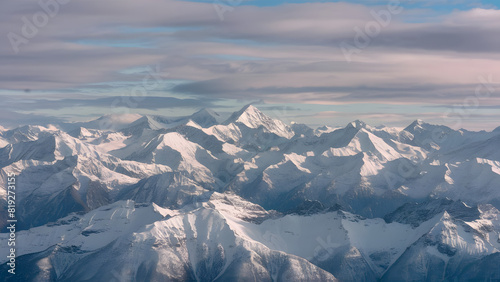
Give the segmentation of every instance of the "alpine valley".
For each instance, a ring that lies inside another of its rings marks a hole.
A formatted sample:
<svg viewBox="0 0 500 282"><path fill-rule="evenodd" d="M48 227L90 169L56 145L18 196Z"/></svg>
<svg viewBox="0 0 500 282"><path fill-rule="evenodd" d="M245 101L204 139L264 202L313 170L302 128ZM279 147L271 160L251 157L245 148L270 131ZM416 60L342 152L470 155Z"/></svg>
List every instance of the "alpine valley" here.
<svg viewBox="0 0 500 282"><path fill-rule="evenodd" d="M500 280L500 127L491 132L458 130L417 120L403 129L371 126L356 120L341 128L320 127L316 130L302 124L288 124L265 115L251 104L225 118L208 109L180 118L132 115L122 116L110 115L88 122L24 126L12 129L0 128L0 258L2 279L10 281L422 281ZM11 173L16 174L16 275L7 275L9 245L7 183Z"/></svg>

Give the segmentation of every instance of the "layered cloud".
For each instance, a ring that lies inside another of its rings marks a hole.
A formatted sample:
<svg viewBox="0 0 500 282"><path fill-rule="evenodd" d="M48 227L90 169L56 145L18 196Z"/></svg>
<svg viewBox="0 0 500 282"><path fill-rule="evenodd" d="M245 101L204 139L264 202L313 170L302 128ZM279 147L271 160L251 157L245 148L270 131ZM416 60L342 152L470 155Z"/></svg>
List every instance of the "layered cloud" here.
<svg viewBox="0 0 500 282"><path fill-rule="evenodd" d="M46 5L24 0L4 3L0 13L5 23L0 28L3 37L0 41L0 86L11 111L21 111L25 105L14 105L13 93L39 102L39 106L44 109L75 106L98 107L128 92L116 93L116 84L125 81L131 84L130 89L142 82L145 73L133 71L138 67L159 66L159 75L173 85L156 89L141 107L153 110L169 106L198 108L205 105L214 107L260 100L273 104L298 103L323 106L368 103L395 105L439 105L438 114L445 108L464 103L475 97L480 115L482 106L500 106L500 51L499 27L500 10L479 8L443 12L426 6L412 7L394 4L390 9L385 1L365 2L372 4L328 3L307 3L260 6L245 2L235 6L216 6L227 2L206 3L162 0L83 1L40 1ZM66 93L47 102L46 93ZM476 95L478 86L488 90L489 95ZM43 19L42 13L49 14L45 24L36 27ZM95 96L83 99L76 96L82 93ZM352 119L356 119L359 112L352 111ZM31 23L37 31L28 32ZM391 120L399 120L397 116L386 116ZM31 93L16 92L31 88Z"/></svg>

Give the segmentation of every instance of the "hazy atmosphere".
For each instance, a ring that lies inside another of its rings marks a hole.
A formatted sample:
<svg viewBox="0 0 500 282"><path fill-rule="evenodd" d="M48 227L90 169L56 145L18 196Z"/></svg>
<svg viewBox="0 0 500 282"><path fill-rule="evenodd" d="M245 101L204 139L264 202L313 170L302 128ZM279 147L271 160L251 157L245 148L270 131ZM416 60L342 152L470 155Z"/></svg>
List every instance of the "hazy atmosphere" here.
<svg viewBox="0 0 500 282"><path fill-rule="evenodd" d="M500 281L500 36L500 1L450 0L355 0L351 2L286 0L105 0L14 0L1 3L0 81L0 282L102 281L293 282Z"/></svg>
<svg viewBox="0 0 500 282"><path fill-rule="evenodd" d="M22 124L88 120L107 114L137 113L170 116L183 116L205 107L211 108L220 113L230 113L251 102L267 114L288 122L294 121L314 126L325 125L343 125L357 118L373 125L406 126L417 118L433 123L444 124L456 129L489 130L496 128L500 113L499 67L500 53L500 12L495 1L350 1L170 1L166 0L124 1L23 1L3 2L1 10L0 72L1 120L4 127Z"/></svg>

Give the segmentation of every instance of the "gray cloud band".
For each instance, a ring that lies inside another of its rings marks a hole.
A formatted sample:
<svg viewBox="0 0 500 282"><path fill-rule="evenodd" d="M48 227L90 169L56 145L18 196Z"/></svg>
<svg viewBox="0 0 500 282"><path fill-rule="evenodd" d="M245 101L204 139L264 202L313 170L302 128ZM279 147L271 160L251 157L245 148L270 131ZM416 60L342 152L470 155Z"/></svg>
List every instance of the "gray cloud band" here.
<svg viewBox="0 0 500 282"><path fill-rule="evenodd" d="M34 38L38 34L39 30L45 27L49 23L51 19L57 16L60 10L61 5L65 5L72 0L39 0L38 3L40 10L36 12L29 18L25 16L20 17L23 24L20 30L22 32L18 33L12 31L7 34L7 37L13 50L16 54L20 52L21 45L28 44L30 40Z"/></svg>

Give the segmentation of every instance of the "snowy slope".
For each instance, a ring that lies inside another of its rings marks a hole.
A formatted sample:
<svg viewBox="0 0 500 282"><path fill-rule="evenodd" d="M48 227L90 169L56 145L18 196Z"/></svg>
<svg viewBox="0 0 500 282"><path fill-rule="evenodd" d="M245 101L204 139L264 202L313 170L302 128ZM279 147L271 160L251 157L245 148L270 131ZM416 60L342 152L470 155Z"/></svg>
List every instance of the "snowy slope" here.
<svg viewBox="0 0 500 282"><path fill-rule="evenodd" d="M246 127L256 129L260 127L265 128L267 132L273 133L281 137L287 138L291 138L294 134L290 127L281 121L273 119L268 116L264 114L252 105L247 105L239 111L234 113L230 118L223 123L226 124L230 124L232 123L245 125Z"/></svg>
<svg viewBox="0 0 500 282"><path fill-rule="evenodd" d="M251 278L260 281L336 281L334 276L312 264L303 258L274 250L261 243L252 240L236 229L241 227L228 219L218 210L226 211L217 200L217 195L215 203L207 202L192 210L178 212L162 208L155 205L137 205L131 201L121 201L98 209L81 216L75 214L61 220L54 224L20 232L18 239L30 243L20 247L18 255L30 264L23 267L32 267L31 277L48 277L56 279L107 281L112 278L113 272L126 275L131 278L147 275L154 280L177 280L224 281L237 278L247 280ZM97 266L93 267L82 268L84 264ZM68 259L68 251L75 254ZM240 216L252 217L252 213ZM240 207L231 205L232 209ZM2 235L2 241L7 238ZM246 202L245 206L252 206Z"/></svg>
<svg viewBox="0 0 500 282"><path fill-rule="evenodd" d="M307 216L293 215L280 216L271 214L260 207L233 195L215 193L204 200L177 210L162 208L155 204L137 204L132 201L121 201L99 208L84 215L73 214L53 224L19 232L19 239L26 243L19 247L18 255L28 263L33 275L47 275L55 279L97 279L99 272L109 273L114 271L136 277L143 275L141 267L148 265L148 273L157 279L199 280L204 281L235 279L236 275L249 279L249 275L258 275L258 281L334 281L334 276L342 280L404 279L410 277L400 275L422 275L422 270L400 271L400 265L411 265L414 269L423 262L406 262L416 258L413 253L420 252L426 259L445 262L451 270L498 252L500 245L497 241L500 231L498 210L490 206L480 207L480 214L466 221L453 218L445 211L424 221L417 227L399 223L387 223L380 219L365 219L343 211L332 211ZM83 272L82 265L89 264L99 266ZM425 273L426 277L437 277L436 274ZM2 234L0 241L6 240L7 236ZM436 263L436 268L443 267Z"/></svg>
<svg viewBox="0 0 500 282"><path fill-rule="evenodd" d="M500 247L500 230L498 226L499 211L491 206L484 206L480 208L481 215L478 219L471 221L466 221L454 218L446 210L441 214L440 218L430 231L409 247L382 277L382 281L406 280L410 279L423 280L461 280L462 275L461 270L468 267L475 267L476 272L489 272L489 278L498 278L500 273L497 268L492 271L486 267L476 263L480 260L489 258L491 255L498 254ZM489 279L483 276L479 275L474 279Z"/></svg>
<svg viewBox="0 0 500 282"><path fill-rule="evenodd" d="M274 281L353 281L408 280L496 279L500 274L490 267L500 262L500 222L498 218L500 205L500 131L484 132L458 130L417 120L405 128L373 127L358 120L339 128L325 127L313 129L301 124L287 124L266 115L249 104L225 119L208 108L184 117L110 115L88 122L0 129L0 212L1 240L6 240L6 201L8 173L15 173L18 190L16 196L19 238L19 258L25 266L23 280L111 280L124 275L134 280L227 281L241 276L243 280Z"/></svg>

